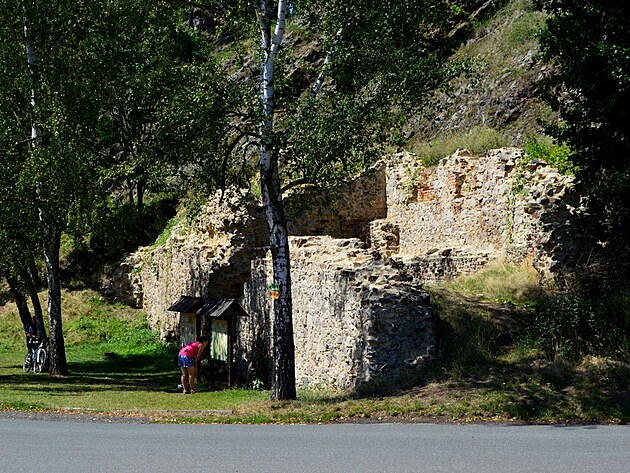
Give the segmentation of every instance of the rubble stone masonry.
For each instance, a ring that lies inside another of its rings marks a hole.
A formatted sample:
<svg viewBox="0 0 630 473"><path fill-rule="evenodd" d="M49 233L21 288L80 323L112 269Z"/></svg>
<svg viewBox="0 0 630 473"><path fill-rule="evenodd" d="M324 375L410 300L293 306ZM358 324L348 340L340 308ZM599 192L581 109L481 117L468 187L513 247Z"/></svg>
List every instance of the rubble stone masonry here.
<svg viewBox="0 0 630 473"><path fill-rule="evenodd" d="M325 200L309 193L287 197L286 202L291 238L293 317L296 350L296 380L299 386L329 386L349 388L423 364L435 352L435 337L429 299L420 286L477 271L494 259L530 260L543 277L574 261L580 254L581 237L579 233L580 199L571 177L562 175L544 163L529 161L518 148L494 150L479 158L461 150L431 168L423 168L416 157L405 152L391 156L343 186L338 198ZM266 229L259 207L251 195L238 191L215 195L194 221L177 225L165 246L140 250L125 263L136 299L148 311L150 323L166 338L177 337L177 316L165 310L182 295L206 297L238 297L249 316L239 319L236 358L241 380L269 380L272 326L270 314L271 300L267 292L271 264L266 249ZM125 285L111 282L112 288Z"/></svg>

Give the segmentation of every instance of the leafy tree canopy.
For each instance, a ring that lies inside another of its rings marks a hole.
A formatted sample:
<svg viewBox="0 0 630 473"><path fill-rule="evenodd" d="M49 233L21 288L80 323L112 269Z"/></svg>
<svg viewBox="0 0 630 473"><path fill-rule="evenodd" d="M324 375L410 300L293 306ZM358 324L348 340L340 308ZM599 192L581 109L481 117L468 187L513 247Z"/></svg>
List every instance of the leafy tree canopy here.
<svg viewBox="0 0 630 473"><path fill-rule="evenodd" d="M559 111L562 121L552 132L561 142L567 142L574 151L573 159L578 168L578 177L588 186L596 206L606 213L614 227L627 233L630 228L629 210L630 172L630 120L628 108L630 101L630 4L625 0L537 0L538 7L551 14L541 35L541 48L546 59L552 62L553 70L543 85L544 96L553 109Z"/></svg>
<svg viewBox="0 0 630 473"><path fill-rule="evenodd" d="M274 147L279 153L281 177L285 186L301 183L329 186L366 165L378 155L385 144L400 144L400 130L407 112L420 105L428 90L444 79L443 60L448 49L448 35L458 23L482 3L472 0L449 2L442 0L390 0L375 3L362 0L321 2L310 0L290 1L286 38L275 63L275 126ZM238 58L230 67L239 69L232 74L238 89L239 124L235 125L241 133L234 132L231 136L240 141L233 149L246 148L251 139L257 140L257 130L261 119L258 104L258 67L255 58L260 35L254 12L258 2L240 0L227 4L209 1L195 3L204 10L216 44Z"/></svg>

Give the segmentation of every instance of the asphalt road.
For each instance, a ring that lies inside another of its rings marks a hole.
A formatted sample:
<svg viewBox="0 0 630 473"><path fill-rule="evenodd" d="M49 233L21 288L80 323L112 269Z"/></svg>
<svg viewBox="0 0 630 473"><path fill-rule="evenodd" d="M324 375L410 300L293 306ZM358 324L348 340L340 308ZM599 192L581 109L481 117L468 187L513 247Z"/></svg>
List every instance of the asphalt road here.
<svg viewBox="0 0 630 473"><path fill-rule="evenodd" d="M630 426L525 426L398 424L285 425L175 425L82 423L70 421L47 421L0 418L0 473L44 472L48 473L131 472L394 472L529 472L571 472L630 473Z"/></svg>

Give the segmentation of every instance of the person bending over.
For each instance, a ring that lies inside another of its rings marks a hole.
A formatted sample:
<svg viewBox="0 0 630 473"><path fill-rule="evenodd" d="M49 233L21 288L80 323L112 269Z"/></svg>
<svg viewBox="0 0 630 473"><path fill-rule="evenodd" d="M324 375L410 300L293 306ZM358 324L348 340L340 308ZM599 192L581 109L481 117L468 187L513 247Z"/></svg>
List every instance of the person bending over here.
<svg viewBox="0 0 630 473"><path fill-rule="evenodd" d="M186 345L179 351L178 360L178 365L181 370L181 384L183 393L195 393L196 387L196 374L201 357L208 344L208 339L206 336L202 336L196 341L194 341ZM186 389L188 385L189 390Z"/></svg>

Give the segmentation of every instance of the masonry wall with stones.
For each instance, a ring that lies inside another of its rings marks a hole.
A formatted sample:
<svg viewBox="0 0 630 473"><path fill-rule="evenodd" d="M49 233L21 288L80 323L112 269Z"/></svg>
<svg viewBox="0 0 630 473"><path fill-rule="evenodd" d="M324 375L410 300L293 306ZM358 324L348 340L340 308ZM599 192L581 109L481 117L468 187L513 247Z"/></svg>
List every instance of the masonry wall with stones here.
<svg viewBox="0 0 630 473"><path fill-rule="evenodd" d="M289 234L304 236L323 235L338 238L359 238L365 241L369 238L370 222L387 217L387 178L385 170L385 163L381 161L359 176L342 183L338 191L332 192L304 191L291 194L284 199L288 224Z"/></svg>
<svg viewBox="0 0 630 473"><path fill-rule="evenodd" d="M518 149L501 149L476 158L462 151L442 160L436 168L424 169L415 156L403 153L391 157L344 185L337 200L292 196L286 200L291 235L293 299L297 381L300 386L330 385L348 389L381 376L389 375L422 363L435 349L431 310L420 285L475 272L494 259L505 257L515 259L529 258L544 275L580 255L580 236L577 232L580 200L570 177L560 175L544 163L528 161ZM166 244L157 248L146 248L131 256L121 268L129 276L123 285L113 277L109 283L112 288L125 288L147 311L150 323L166 340L177 335L178 316L166 309L182 295L216 298L238 298L249 316L239 320L236 360L242 380L269 379L272 328L268 290L270 263L266 253L267 233L260 208L251 195L232 191L214 196L195 220L178 224Z"/></svg>
<svg viewBox="0 0 630 473"><path fill-rule="evenodd" d="M529 257L543 275L553 271L559 266L571 264L581 253L582 238L579 232L581 202L572 177L561 174L543 162L528 160L520 149L508 148L490 151L483 157L475 157L464 151L459 151L452 156L445 158L435 168L425 169L414 156L402 153L388 161L386 172L387 217L371 222L371 244L396 261L419 269L419 279L427 282L476 271L490 260L502 257L519 260Z"/></svg>
<svg viewBox="0 0 630 473"><path fill-rule="evenodd" d="M383 261L359 239L334 239L330 237L293 237L291 241L292 264L294 337L296 349L296 381L299 387L331 386L342 389L355 388L359 385L415 367L427 360L435 351L435 337L428 295L417 286L404 281L399 271ZM254 261L251 280L246 285L242 305L249 314L265 314L261 317L240 318L238 351L239 369L242 379L258 378L266 381L270 379L269 350L273 327L269 319L270 299L265 297L266 285L271 279L271 262L269 256Z"/></svg>
<svg viewBox="0 0 630 473"><path fill-rule="evenodd" d="M250 276L250 262L256 255L256 249L268 240L266 228L259 207L250 194L232 190L215 194L194 218L183 218L173 229L170 237L163 246L146 247L131 255L119 266L105 282L104 292L114 294L121 300L133 300L136 306L145 308L150 326L159 332L163 339L170 340L177 337L179 324L179 314L166 310L183 295L207 298L241 298L243 291L243 285Z"/></svg>

